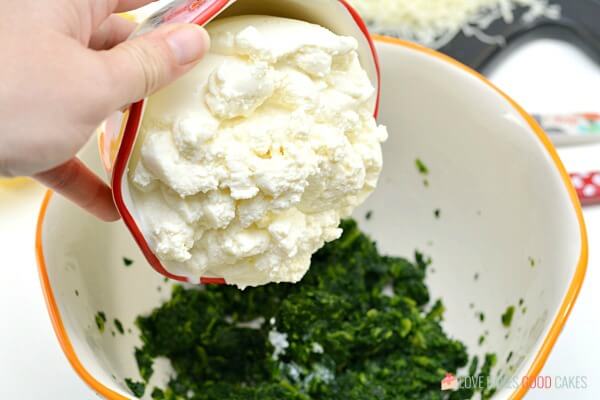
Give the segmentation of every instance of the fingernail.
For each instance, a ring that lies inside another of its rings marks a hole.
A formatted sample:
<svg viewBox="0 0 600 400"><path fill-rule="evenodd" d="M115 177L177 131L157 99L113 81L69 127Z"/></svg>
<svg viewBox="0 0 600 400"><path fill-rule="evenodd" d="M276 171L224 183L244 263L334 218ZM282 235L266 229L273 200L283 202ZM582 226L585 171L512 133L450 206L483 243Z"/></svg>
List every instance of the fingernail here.
<svg viewBox="0 0 600 400"><path fill-rule="evenodd" d="M210 38L205 29L199 26L191 24L186 25L182 25L169 32L167 35L166 40L174 55L179 65L186 65L199 60L209 48Z"/></svg>

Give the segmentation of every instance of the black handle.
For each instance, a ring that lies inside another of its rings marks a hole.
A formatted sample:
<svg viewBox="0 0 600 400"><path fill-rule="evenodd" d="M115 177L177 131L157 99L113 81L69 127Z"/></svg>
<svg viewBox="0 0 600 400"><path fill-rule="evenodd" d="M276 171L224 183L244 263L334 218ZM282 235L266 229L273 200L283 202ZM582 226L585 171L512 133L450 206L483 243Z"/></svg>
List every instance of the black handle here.
<svg viewBox="0 0 600 400"><path fill-rule="evenodd" d="M532 35L548 37L556 37L576 42L600 63L600 0L554 0L551 4L558 4L562 7L561 17L557 20L542 17L530 22L523 21L522 17L527 10L523 6L515 11L515 19L513 23L507 24L501 19L493 22L485 31L486 35L503 37L506 44L493 44L485 43L474 37L467 37L461 32L449 43L439 50L478 70L481 70L504 49L522 37Z"/></svg>

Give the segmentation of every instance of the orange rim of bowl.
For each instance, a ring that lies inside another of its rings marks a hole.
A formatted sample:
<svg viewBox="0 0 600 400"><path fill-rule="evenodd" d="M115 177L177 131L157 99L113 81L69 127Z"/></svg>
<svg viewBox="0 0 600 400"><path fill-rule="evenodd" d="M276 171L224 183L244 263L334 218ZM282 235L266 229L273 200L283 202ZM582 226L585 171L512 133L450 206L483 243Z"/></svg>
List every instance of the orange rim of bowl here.
<svg viewBox="0 0 600 400"><path fill-rule="evenodd" d="M588 251L587 234L582 210L578 198L567 173L556 151L545 133L535 120L518 104L479 73L451 58L434 50L409 42L384 36L374 35L374 40L409 48L427 54L461 69L482 81L486 85L502 96L526 121L551 157L568 193L579 223L581 243L580 255L577 263L575 272L555 319L552 324L526 375L530 381L537 377L545 363L565 324L576 301L582 285L587 267ZM45 196L39 213L36 231L36 256L40 278L52 324L61 346L68 360L80 378L96 392L110 400L128 400L128 398L117 393L102 384L87 371L77 356L66 331L53 293L46 267L43 245L43 227L47 209L53 193L49 190ZM513 400L522 399L529 389L527 385L519 385L509 398Z"/></svg>
<svg viewBox="0 0 600 400"><path fill-rule="evenodd" d="M113 391L94 378L85 368L79 359L69 338L63 323L61 317L52 288L47 271L44 254L43 245L43 226L48 206L53 195L53 191L47 191L43 200L38 217L36 232L36 240L35 247L40 279L51 321L57 337L63 351L72 367L84 382L97 393L106 398L112 400L129 400L129 399Z"/></svg>

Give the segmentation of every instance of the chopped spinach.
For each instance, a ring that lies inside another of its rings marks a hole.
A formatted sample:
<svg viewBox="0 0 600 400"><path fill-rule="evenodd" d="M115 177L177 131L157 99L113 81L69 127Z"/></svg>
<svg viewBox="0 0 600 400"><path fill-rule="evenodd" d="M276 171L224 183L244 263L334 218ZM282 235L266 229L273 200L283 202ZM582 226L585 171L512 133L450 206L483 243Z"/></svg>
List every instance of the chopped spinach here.
<svg viewBox="0 0 600 400"><path fill-rule="evenodd" d="M146 387L146 384L142 382L138 382L134 381L128 378L124 380L126 384L135 397L140 398L144 395Z"/></svg>
<svg viewBox="0 0 600 400"><path fill-rule="evenodd" d="M440 300L430 305L430 295L424 281L430 260L417 252L414 262L401 258L380 255L374 243L360 231L354 221L343 221L343 237L323 247L313 256L310 272L298 284L273 284L241 291L231 286L207 286L202 290L174 287L171 299L148 315L139 317L136 322L140 330L143 346L134 352L142 378L147 382L153 374L153 360L158 357L168 358L176 373L165 388L155 388L151 395L154 400L192 399L196 400L237 399L264 400L325 400L466 399L474 396L474 390L464 388L449 394L440 391L440 382L447 372L454 372L467 365L469 358L464 344L447 336L441 326L445 309ZM274 332L285 338L286 347L276 349L269 338ZM480 373L488 376L495 359L488 355ZM260 318L267 322L252 327L245 324Z"/></svg>
<svg viewBox="0 0 600 400"><path fill-rule="evenodd" d="M478 368L479 360L478 356L474 356L469 367L469 376L475 376L476 373Z"/></svg>
<svg viewBox="0 0 600 400"><path fill-rule="evenodd" d="M478 312L477 315L478 319L479 317L480 322L484 322L485 320L485 314L482 312Z"/></svg>
<svg viewBox="0 0 600 400"><path fill-rule="evenodd" d="M509 306L506 310L502 315L501 318L502 325L508 328L511 325L514 314L515 308L514 306Z"/></svg>
<svg viewBox="0 0 600 400"><path fill-rule="evenodd" d="M491 369L496 365L497 361L497 355L489 353L485 355L484 363L479 373L479 377L484 381L491 376ZM496 392L496 388L488 386L483 389L481 393L481 399L488 399L492 397Z"/></svg>
<svg viewBox="0 0 600 400"><path fill-rule="evenodd" d="M513 353L514 352L510 351L507 357L506 361L507 363L510 362L511 358L512 360Z"/></svg>
<svg viewBox="0 0 600 400"><path fill-rule="evenodd" d="M421 159L417 158L415 161L415 164L417 169L419 173L423 175L427 175L429 173L429 169L428 168L423 162Z"/></svg>
<svg viewBox="0 0 600 400"><path fill-rule="evenodd" d="M105 329L105 325L107 320L105 313L101 311L100 311L96 314L95 319L95 320L98 330L102 333L103 333Z"/></svg>
<svg viewBox="0 0 600 400"><path fill-rule="evenodd" d="M149 352L143 350L136 347L135 352L135 357L141 377L146 381L150 379L154 372L153 367L153 363L154 359Z"/></svg>
<svg viewBox="0 0 600 400"><path fill-rule="evenodd" d="M116 319L114 319L114 324L118 332L122 335L125 333L123 326L120 320Z"/></svg>
<svg viewBox="0 0 600 400"><path fill-rule="evenodd" d="M429 181L427 177L429 173L429 169L428 168L423 162L421 159L417 158L415 161L415 165L419 174L421 174L423 178L423 184L425 187L429 187Z"/></svg>

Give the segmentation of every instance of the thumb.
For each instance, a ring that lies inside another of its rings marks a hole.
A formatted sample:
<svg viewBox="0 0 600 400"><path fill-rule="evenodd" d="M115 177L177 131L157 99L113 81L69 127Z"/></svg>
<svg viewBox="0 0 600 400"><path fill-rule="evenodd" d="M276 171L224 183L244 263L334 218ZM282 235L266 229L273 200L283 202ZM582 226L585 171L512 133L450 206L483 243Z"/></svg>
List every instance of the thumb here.
<svg viewBox="0 0 600 400"><path fill-rule="evenodd" d="M110 97L108 101L112 110L117 109L146 97L167 85L194 67L209 49L210 39L205 29L197 25L191 24L169 24L161 27L149 33L122 43L108 51L101 53L102 61L110 72L109 83L110 87L108 91Z"/></svg>

